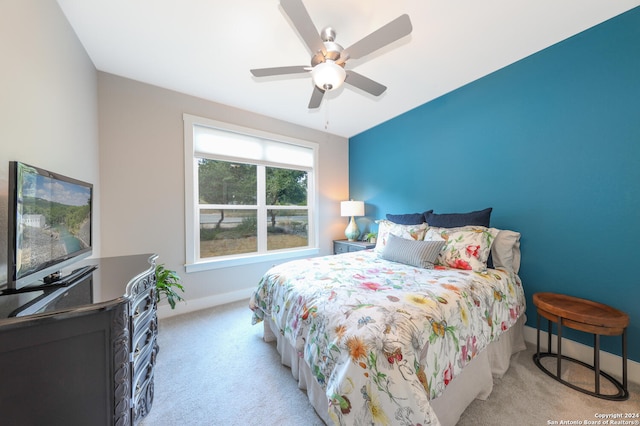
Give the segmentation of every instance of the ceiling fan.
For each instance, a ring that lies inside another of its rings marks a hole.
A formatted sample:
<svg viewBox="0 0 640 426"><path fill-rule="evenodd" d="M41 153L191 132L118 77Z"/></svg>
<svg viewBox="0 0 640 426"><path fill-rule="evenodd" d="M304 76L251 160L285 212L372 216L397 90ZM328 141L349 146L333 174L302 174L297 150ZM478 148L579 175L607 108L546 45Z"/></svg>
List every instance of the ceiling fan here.
<svg viewBox="0 0 640 426"><path fill-rule="evenodd" d="M280 0L281 6L294 25L296 30L312 53L311 62L311 67L304 65L254 69L250 70L254 77L260 77L305 73L310 73L314 83L314 87L308 107L319 108L325 92L338 89L344 82L376 96L380 96L387 87L351 70L343 68L349 58L359 59L411 33L412 25L408 15L404 14L392 21L345 49L334 41L336 34L333 28L327 26L319 33L301 0Z"/></svg>

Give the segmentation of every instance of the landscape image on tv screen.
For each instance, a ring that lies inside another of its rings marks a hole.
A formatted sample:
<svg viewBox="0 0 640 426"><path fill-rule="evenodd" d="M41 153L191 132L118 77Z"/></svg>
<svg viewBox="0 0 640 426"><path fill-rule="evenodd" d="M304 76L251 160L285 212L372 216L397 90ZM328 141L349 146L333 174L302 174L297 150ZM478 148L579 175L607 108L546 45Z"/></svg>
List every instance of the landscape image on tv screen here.
<svg viewBox="0 0 640 426"><path fill-rule="evenodd" d="M16 238L16 280L24 276L91 248L91 186L75 183L70 179L61 179L45 173L39 173L37 169L20 163L18 171L16 194L17 201L16 222L17 227Z"/></svg>

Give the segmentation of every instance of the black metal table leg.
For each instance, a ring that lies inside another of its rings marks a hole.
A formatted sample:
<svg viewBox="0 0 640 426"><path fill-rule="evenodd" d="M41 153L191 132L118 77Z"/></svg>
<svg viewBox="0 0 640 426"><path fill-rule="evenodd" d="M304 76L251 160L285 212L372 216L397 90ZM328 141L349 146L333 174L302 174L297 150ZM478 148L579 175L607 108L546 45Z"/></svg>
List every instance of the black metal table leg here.
<svg viewBox="0 0 640 426"><path fill-rule="evenodd" d="M627 372L627 331L626 327L623 331L622 338L622 351L623 361L622 359L623 365L623 387L624 391L628 393Z"/></svg>
<svg viewBox="0 0 640 426"><path fill-rule="evenodd" d="M537 332L537 343L536 348L537 348L536 352L538 360L540 357L540 315L541 314L537 313L537 322L536 326Z"/></svg>
<svg viewBox="0 0 640 426"><path fill-rule="evenodd" d="M594 361L595 383L595 393L598 394L600 393L600 365L599 361L600 341L598 334L594 334Z"/></svg>
<svg viewBox="0 0 640 426"><path fill-rule="evenodd" d="M557 335L557 377L560 378L561 376L561 370L562 350L562 341L561 343L562 335L562 317L558 316ZM549 349L549 352L551 352L551 349Z"/></svg>

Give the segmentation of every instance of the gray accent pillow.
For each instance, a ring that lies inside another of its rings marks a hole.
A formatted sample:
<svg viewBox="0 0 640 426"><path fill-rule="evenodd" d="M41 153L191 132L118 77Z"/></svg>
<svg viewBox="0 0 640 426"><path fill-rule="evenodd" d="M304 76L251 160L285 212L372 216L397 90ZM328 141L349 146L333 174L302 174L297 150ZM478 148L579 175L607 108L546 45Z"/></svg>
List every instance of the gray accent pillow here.
<svg viewBox="0 0 640 426"><path fill-rule="evenodd" d="M440 251L443 247L446 241L419 241L406 239L390 234L388 240L381 254L382 258L386 260L397 262L425 269L432 269Z"/></svg>

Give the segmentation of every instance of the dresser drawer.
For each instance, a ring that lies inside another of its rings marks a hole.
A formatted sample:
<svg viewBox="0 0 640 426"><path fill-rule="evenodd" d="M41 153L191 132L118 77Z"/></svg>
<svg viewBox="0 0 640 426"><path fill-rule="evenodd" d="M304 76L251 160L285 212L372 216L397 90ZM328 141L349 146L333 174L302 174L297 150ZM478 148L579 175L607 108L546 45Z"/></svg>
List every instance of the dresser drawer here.
<svg viewBox="0 0 640 426"><path fill-rule="evenodd" d="M349 246L345 244L339 243L341 242L334 241L333 248L333 250L334 254L338 254L345 253L349 252Z"/></svg>

